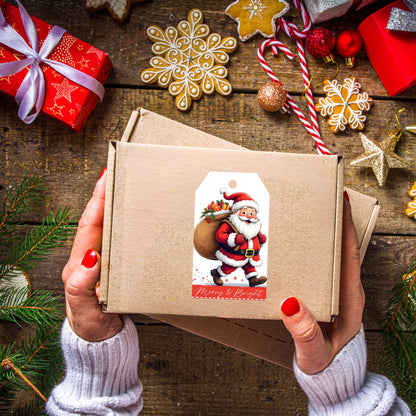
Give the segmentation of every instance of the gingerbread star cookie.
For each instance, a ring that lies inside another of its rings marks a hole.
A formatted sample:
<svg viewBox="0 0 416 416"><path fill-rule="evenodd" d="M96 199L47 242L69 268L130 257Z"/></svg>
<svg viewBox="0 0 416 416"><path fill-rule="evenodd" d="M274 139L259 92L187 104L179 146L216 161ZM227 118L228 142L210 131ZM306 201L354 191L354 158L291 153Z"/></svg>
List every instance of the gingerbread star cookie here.
<svg viewBox="0 0 416 416"><path fill-rule="evenodd" d="M342 85L335 80L324 80L324 86L325 98L320 98L316 106L316 110L323 116L329 116L328 123L332 132L335 133L345 130L347 123L351 129L363 130L365 126L366 115L361 114L365 111L369 111L373 101L367 93L359 93L361 85L357 82L355 76L344 80Z"/></svg>
<svg viewBox="0 0 416 416"><path fill-rule="evenodd" d="M147 30L147 35L153 43L152 52L156 55L150 59L150 67L141 72L141 80L146 83L153 83L157 82L160 87L167 88L170 94L176 97L175 103L177 108L182 111L189 110L193 100L198 100L203 94L211 94L216 91L220 94L225 96L230 94L232 90L230 82L226 80L227 70L224 65L228 63L229 59L228 53L233 52L237 47L237 40L232 37L221 38L220 34L210 33L209 27L203 23L203 13L198 9L192 9L189 14L187 21L181 21L176 28L171 26L164 30L157 26L150 26Z"/></svg>
<svg viewBox="0 0 416 416"><path fill-rule="evenodd" d="M140 2L145 0L85 0L85 7L87 10L94 11L100 10L104 8L108 10L114 19L121 22L125 20L129 13L131 4L136 2Z"/></svg>
<svg viewBox="0 0 416 416"><path fill-rule="evenodd" d="M239 36L242 41L245 41L257 33L259 33L267 38L271 38L275 35L276 27L275 20L285 14L289 9L289 4L284 0L237 0L230 4L225 11L226 14L238 23L238 30Z"/></svg>

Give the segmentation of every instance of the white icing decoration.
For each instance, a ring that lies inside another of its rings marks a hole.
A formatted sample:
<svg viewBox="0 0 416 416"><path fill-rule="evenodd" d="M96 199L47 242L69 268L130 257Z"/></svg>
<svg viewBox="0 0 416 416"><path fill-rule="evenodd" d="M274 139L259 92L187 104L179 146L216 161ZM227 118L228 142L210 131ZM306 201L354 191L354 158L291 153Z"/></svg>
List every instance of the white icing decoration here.
<svg viewBox="0 0 416 416"><path fill-rule="evenodd" d="M193 99L199 99L203 92L213 93L214 89L220 94L227 95L231 92L231 86L228 81L221 80L227 75L226 69L220 66L228 62L228 53L232 52L238 44L234 38L229 38L221 44L221 36L216 33L210 35L208 26L202 23L203 15L198 9L188 16L188 21L179 22L177 28L181 28L180 32L171 26L164 31L156 26L149 28L147 32L151 41L158 43L152 49L154 54L162 59L151 58L150 62L151 68L142 71L142 81L147 82L156 82L160 85L168 88L171 95L177 96L176 105L180 110L188 110ZM223 83L227 84L225 89Z"/></svg>

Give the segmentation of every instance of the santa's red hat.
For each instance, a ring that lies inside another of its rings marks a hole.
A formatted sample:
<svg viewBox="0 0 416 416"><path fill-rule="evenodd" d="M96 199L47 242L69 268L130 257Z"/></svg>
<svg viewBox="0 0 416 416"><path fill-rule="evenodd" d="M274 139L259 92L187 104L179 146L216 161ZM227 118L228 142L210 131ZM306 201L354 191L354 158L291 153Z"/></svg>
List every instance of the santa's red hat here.
<svg viewBox="0 0 416 416"><path fill-rule="evenodd" d="M235 201L234 202L231 207L231 211L238 210L239 210L243 208L248 207L254 208L257 212L259 211L259 207L257 203L246 193L242 192L240 192L229 195L226 194L226 189L221 187L220 192L226 200L233 201Z"/></svg>

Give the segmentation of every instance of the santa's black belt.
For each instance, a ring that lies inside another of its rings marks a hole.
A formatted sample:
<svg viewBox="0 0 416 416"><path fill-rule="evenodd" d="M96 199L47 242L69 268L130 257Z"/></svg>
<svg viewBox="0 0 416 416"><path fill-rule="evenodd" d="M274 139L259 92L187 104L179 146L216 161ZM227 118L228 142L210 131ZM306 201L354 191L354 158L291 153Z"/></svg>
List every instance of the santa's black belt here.
<svg viewBox="0 0 416 416"><path fill-rule="evenodd" d="M232 249L231 247L224 245L221 244L220 247L231 254L235 254L244 256L247 258L251 258L259 254L260 250L248 249L242 250L244 249Z"/></svg>

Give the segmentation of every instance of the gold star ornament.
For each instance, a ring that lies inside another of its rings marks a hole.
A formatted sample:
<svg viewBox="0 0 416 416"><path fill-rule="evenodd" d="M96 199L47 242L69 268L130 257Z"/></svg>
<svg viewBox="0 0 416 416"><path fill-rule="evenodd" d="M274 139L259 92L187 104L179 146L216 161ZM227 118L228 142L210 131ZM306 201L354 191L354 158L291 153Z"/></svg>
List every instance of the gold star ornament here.
<svg viewBox="0 0 416 416"><path fill-rule="evenodd" d="M406 126L406 130L414 134L416 134L416 124L414 125L410 125Z"/></svg>
<svg viewBox="0 0 416 416"><path fill-rule="evenodd" d="M379 143L372 140L360 132L359 134L364 148L364 153L351 162L351 166L367 167L371 167L376 177L379 186L384 186L390 168L409 168L409 163L394 152L397 142L401 135L401 130L399 129L391 132L388 137Z"/></svg>
<svg viewBox="0 0 416 416"><path fill-rule="evenodd" d="M247 40L257 33L259 33L267 38L271 38L275 35L276 25L275 20L285 14L289 9L289 4L284 0L237 0L230 4L225 11L226 14L238 23L238 31L240 39L243 41Z"/></svg>

